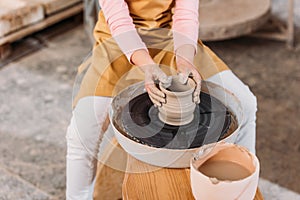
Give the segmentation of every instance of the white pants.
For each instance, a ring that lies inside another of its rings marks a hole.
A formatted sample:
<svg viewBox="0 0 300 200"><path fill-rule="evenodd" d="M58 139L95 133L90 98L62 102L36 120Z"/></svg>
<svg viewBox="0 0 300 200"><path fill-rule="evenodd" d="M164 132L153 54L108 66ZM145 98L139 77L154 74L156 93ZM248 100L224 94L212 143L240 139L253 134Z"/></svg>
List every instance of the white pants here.
<svg viewBox="0 0 300 200"><path fill-rule="evenodd" d="M97 156L99 148L104 132L102 129L102 125L106 117L111 98L105 97L85 97L80 100L73 112L73 115L67 131L67 166L66 199L81 200L92 199L93 187L93 183L96 172L97 162ZM235 94L241 102L244 115L244 121L242 122L240 132L236 142L238 144L247 147L251 152L255 153L255 148L256 116L257 106L256 97L251 92L248 87L244 84L229 70L227 70L213 76L206 80L220 85Z"/></svg>

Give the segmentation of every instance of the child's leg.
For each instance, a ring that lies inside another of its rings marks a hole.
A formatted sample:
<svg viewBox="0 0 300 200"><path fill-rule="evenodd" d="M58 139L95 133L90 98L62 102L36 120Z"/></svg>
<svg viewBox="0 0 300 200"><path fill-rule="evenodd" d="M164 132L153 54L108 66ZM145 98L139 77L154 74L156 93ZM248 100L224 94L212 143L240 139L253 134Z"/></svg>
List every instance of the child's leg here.
<svg viewBox="0 0 300 200"><path fill-rule="evenodd" d="M251 152L255 153L256 128L256 119L257 103L256 98L250 90L248 86L247 86L230 70L225 70L207 79L209 81L219 85L227 89L233 93L240 100L244 116L244 119L241 125L241 127L236 143L240 145L244 146L250 150Z"/></svg>
<svg viewBox="0 0 300 200"><path fill-rule="evenodd" d="M99 146L104 132L102 129L102 125L106 118L109 104L111 103L111 98L105 97L85 97L78 102L75 109L74 109L70 124L67 131L67 164L66 199L78 199L82 200L91 199L91 195L93 190L92 184L96 173L97 157Z"/></svg>

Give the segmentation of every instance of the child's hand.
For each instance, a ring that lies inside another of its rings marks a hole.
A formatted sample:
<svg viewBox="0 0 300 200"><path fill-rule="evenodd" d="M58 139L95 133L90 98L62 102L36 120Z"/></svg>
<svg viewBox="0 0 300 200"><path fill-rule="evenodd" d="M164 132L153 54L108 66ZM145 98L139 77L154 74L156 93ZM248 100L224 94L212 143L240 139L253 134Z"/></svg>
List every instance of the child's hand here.
<svg viewBox="0 0 300 200"><path fill-rule="evenodd" d="M165 94L156 86L155 81L158 81L165 85L170 85L171 83L171 77L168 77L159 67L152 59L148 52L144 50L138 50L133 53L133 54L131 59L134 64L140 67L145 74L145 89L146 89L151 100L154 104L155 106L159 106L163 105L161 104L166 102L165 98Z"/></svg>
<svg viewBox="0 0 300 200"><path fill-rule="evenodd" d="M187 45L185 45L181 47L176 51L176 57L177 71L179 74L179 79L184 85L187 81L189 76L191 75L196 84L196 86L195 90L193 94L193 101L198 104L200 103L200 99L201 83L201 77L195 66L193 65L193 61L195 52L194 47Z"/></svg>
<svg viewBox="0 0 300 200"><path fill-rule="evenodd" d="M144 71L145 75L145 88L147 91L151 100L154 104L156 106L162 106L162 103L166 103L165 94L156 86L155 81L158 81L167 86L171 84L171 77L169 77L161 70L157 64L153 64L149 65L141 66L141 69Z"/></svg>

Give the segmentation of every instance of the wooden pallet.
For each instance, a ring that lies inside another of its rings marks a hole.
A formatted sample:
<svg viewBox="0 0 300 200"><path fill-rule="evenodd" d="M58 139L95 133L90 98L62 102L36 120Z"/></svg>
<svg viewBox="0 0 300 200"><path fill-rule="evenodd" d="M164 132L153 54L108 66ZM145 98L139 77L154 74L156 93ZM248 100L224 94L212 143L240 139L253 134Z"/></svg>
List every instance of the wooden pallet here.
<svg viewBox="0 0 300 200"><path fill-rule="evenodd" d="M0 61L10 55L11 51L11 43L23 38L33 33L43 29L60 21L67 18L75 15L83 11L83 5L82 0L70 0L62 2L63 1L57 0L13 0L14 4L5 4L0 2Z"/></svg>

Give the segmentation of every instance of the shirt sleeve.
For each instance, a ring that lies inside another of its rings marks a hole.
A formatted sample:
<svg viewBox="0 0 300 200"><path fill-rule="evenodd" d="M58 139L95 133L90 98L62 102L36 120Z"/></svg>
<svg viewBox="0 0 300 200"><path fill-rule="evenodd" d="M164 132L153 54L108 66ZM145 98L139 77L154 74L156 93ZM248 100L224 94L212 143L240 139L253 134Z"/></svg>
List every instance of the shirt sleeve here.
<svg viewBox="0 0 300 200"><path fill-rule="evenodd" d="M198 11L199 5L199 0L175 0L175 5L173 19L173 26L172 26L174 41L174 49L175 53L176 51L180 46L188 44L195 46L194 47L196 51L197 49L198 34L199 24L199 18L198 20L199 15Z"/></svg>
<svg viewBox="0 0 300 200"><path fill-rule="evenodd" d="M144 49L148 51L146 46L138 34L132 19L130 15L127 3L123 0L99 0L100 6L103 12L107 23L111 32L111 33L118 45L129 61L131 61L131 57L134 51L140 49Z"/></svg>

